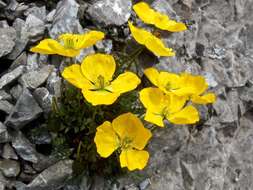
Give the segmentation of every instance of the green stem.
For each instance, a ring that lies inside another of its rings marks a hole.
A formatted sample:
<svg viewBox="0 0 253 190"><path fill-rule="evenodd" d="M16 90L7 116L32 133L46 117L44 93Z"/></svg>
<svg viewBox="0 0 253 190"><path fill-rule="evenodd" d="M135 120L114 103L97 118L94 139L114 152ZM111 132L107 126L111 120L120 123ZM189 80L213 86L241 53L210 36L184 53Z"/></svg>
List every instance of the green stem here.
<svg viewBox="0 0 253 190"><path fill-rule="evenodd" d="M135 62L135 59L139 56L137 55L141 55L140 54L144 49L144 47L142 47L138 49L128 57L130 57L130 59L126 61L129 63L126 68L126 70L129 70L131 67L133 62Z"/></svg>

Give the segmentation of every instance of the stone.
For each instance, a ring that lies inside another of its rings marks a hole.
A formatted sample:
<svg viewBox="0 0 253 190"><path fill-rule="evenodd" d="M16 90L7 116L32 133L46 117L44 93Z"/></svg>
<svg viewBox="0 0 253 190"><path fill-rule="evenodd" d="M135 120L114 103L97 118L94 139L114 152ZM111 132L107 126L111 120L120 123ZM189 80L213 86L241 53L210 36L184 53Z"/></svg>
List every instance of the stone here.
<svg viewBox="0 0 253 190"><path fill-rule="evenodd" d="M11 83L17 79L23 72L24 67L22 66L20 66L18 67L12 71L9 72L4 75L0 78L0 89Z"/></svg>
<svg viewBox="0 0 253 190"><path fill-rule="evenodd" d="M73 161L71 160L62 160L53 165L46 169L35 178L32 182L27 185L26 189L29 190L34 190L32 189L41 190L54 190L59 189L64 186L67 181L71 176L73 172L72 167Z"/></svg>
<svg viewBox="0 0 253 190"><path fill-rule="evenodd" d="M35 5L34 6L26 10L24 13L25 16L29 16L30 14L35 16L42 21L45 21L46 19L46 6L39 7Z"/></svg>
<svg viewBox="0 0 253 190"><path fill-rule="evenodd" d="M18 99L22 93L23 91L23 89L21 85L18 84L14 86L10 89L10 92L12 96L15 100L19 100Z"/></svg>
<svg viewBox="0 0 253 190"><path fill-rule="evenodd" d="M214 77L212 73L206 72L204 72L203 75L204 76L207 83L209 87L216 87L218 84Z"/></svg>
<svg viewBox="0 0 253 190"><path fill-rule="evenodd" d="M95 22L99 24L103 24L107 26L110 25L115 25L119 26L125 24L128 20L129 19L131 14L132 4L131 0L100 0L98 1L93 1L91 5L89 7L87 11L91 19Z"/></svg>
<svg viewBox="0 0 253 190"><path fill-rule="evenodd" d="M0 100L0 111L2 111L8 114L10 114L12 111L14 107L9 101L5 100Z"/></svg>
<svg viewBox="0 0 253 190"><path fill-rule="evenodd" d="M61 96L61 92L62 78L58 76L58 74L56 70L54 70L50 75L48 78L46 87L47 87L48 90L50 94L54 95L57 99L58 98Z"/></svg>
<svg viewBox="0 0 253 190"><path fill-rule="evenodd" d="M77 18L78 8L79 10L79 4L74 0L63 0L58 2L55 13L53 17L52 26L49 30L49 34L51 38L57 38L60 34L65 33L82 33L82 28Z"/></svg>
<svg viewBox="0 0 253 190"><path fill-rule="evenodd" d="M19 162L12 160L8 160L4 159L3 161L1 158L0 163L0 169L5 177L16 177L20 172L20 166Z"/></svg>
<svg viewBox="0 0 253 190"><path fill-rule="evenodd" d="M146 179L140 183L139 186L140 190L144 190L147 189L150 184L151 184L150 179Z"/></svg>
<svg viewBox="0 0 253 190"><path fill-rule="evenodd" d="M3 90L0 90L0 100L11 100L12 99L11 95L7 93Z"/></svg>
<svg viewBox="0 0 253 190"><path fill-rule="evenodd" d="M34 53L29 53L27 56L26 71L34 71L39 69L39 65L38 58L39 57L38 54Z"/></svg>
<svg viewBox="0 0 253 190"><path fill-rule="evenodd" d="M13 70L18 67L22 65L22 66L26 66L27 62L27 56L26 52L21 53L16 59L15 59L11 65L8 70L10 71Z"/></svg>
<svg viewBox="0 0 253 190"><path fill-rule="evenodd" d="M24 86L23 87L31 89L35 89L43 84L47 79L51 72L52 72L53 68L52 66L47 66L47 65L42 68L36 71L33 71L23 74L20 79L20 83Z"/></svg>
<svg viewBox="0 0 253 190"><path fill-rule="evenodd" d="M3 143L10 142L12 138L11 137L8 131L7 130L6 126L1 122L0 123L0 143Z"/></svg>
<svg viewBox="0 0 253 190"><path fill-rule="evenodd" d="M40 145L51 144L52 142L52 136L48 130L47 127L47 125L40 125L42 126L38 126L30 131L29 130L28 137L31 141L33 144Z"/></svg>
<svg viewBox="0 0 253 190"><path fill-rule="evenodd" d="M0 8L6 7L6 3L5 3L2 1L0 1Z"/></svg>
<svg viewBox="0 0 253 190"><path fill-rule="evenodd" d="M24 89L23 92L19 98L13 110L10 114L8 118L6 119L5 124L7 127L11 127L15 129L19 129L23 127L27 124L40 116L41 113L42 115L43 110L41 109L36 101L31 94L28 89Z"/></svg>
<svg viewBox="0 0 253 190"><path fill-rule="evenodd" d="M38 159L39 155L35 149L33 144L19 131L14 134L14 139L13 137L12 145L18 155L24 160L29 161L33 163L37 163L39 158Z"/></svg>
<svg viewBox="0 0 253 190"><path fill-rule="evenodd" d="M11 27L7 28L0 28L0 42L1 40L0 49L0 57L2 57L10 53L13 49L15 45L16 33L15 29Z"/></svg>
<svg viewBox="0 0 253 190"><path fill-rule="evenodd" d="M38 88L34 91L33 95L36 100L39 104L42 109L43 109L44 113L48 114L51 111L52 107L52 101L53 97L45 87L40 87L42 88Z"/></svg>
<svg viewBox="0 0 253 190"><path fill-rule="evenodd" d="M9 159L18 160L18 158L13 148L12 147L9 143L6 143L3 148L3 152L2 157L6 159Z"/></svg>

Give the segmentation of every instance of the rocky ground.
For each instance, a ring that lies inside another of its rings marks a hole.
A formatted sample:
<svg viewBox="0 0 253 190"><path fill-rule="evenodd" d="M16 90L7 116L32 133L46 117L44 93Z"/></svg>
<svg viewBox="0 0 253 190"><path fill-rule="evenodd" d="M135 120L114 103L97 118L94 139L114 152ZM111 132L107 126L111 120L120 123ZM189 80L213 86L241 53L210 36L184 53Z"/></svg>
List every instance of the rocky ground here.
<svg viewBox="0 0 253 190"><path fill-rule="evenodd" d="M145 65L146 60L156 61L158 68L175 72L187 71L196 74L201 74L205 76L211 89L217 94L217 101L214 105L207 107L201 107L202 120L200 124L194 128L182 127L172 127L162 130L157 130L149 146L151 157L148 167L143 171L127 175L114 179L108 179L101 176L96 176L90 181L85 175L76 183L67 183L72 175L72 167L73 161L69 159L61 160L49 154L45 153L45 149L51 144L52 136L45 127L44 123L51 108L52 97L59 97L62 80L59 74L63 64L60 58L36 54L29 52L29 47L45 37L56 38L59 34L67 32L81 33L88 29L100 29L119 41L129 37L129 32L126 23L130 16L134 17L131 8L132 4L131 0L92 0L86 1L64 0L58 1L0 0L0 157L0 190L8 189L29 190L87 190L118 189L135 190L139 189L162 190L253 190L253 55L253 0L152 0L148 2L156 9L168 14L173 18L185 21L189 26L189 30L168 35L161 33L163 40L177 51L177 56L173 57L155 59L146 55L142 55L141 60ZM95 49L102 49L109 54L117 44L110 38L96 45ZM94 52L94 47L84 50L78 60L87 54ZM42 129L38 135L31 132L34 128Z"/></svg>

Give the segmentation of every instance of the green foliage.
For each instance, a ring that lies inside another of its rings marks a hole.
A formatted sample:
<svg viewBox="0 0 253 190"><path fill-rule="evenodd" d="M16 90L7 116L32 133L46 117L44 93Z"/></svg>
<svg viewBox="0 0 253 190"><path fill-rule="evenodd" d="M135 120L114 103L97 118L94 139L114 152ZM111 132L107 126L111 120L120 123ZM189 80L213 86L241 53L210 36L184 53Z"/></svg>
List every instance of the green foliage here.
<svg viewBox="0 0 253 190"><path fill-rule="evenodd" d="M138 100L138 95L137 91L132 91L121 96L113 105L107 106L93 106L84 99L80 90L68 84L64 84L62 88L62 94L59 100L54 99L53 104L53 110L48 120L47 128L54 133L53 146L53 153L61 158L71 157L75 159L74 167L76 174L81 174L85 169L93 173L102 174L107 176L120 174L124 171L119 166L117 153L114 154L106 159L100 157L97 153L94 139L96 128L106 120L111 121L119 115L130 111L137 114L143 114L144 110L137 100Z"/></svg>

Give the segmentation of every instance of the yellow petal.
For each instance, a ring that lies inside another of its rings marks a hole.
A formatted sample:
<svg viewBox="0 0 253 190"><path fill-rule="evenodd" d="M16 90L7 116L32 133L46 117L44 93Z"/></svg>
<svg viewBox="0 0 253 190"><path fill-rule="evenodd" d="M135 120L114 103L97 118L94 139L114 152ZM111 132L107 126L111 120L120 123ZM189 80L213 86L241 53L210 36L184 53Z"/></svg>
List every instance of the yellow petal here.
<svg viewBox="0 0 253 190"><path fill-rule="evenodd" d="M41 41L40 41L38 45L34 47L31 48L30 51L35 53L48 54L55 54L57 53L55 49L51 49L53 48L48 44L57 43L58 43L58 42L52 39L45 39Z"/></svg>
<svg viewBox="0 0 253 190"><path fill-rule="evenodd" d="M151 83L157 86L158 86L158 82L159 74L158 70L152 67L145 69L144 72L145 76L151 81Z"/></svg>
<svg viewBox="0 0 253 190"><path fill-rule="evenodd" d="M167 118L171 123L176 124L193 124L199 121L199 114L197 110L197 109L190 105L190 106L185 107L185 108L178 112L173 114L167 115Z"/></svg>
<svg viewBox="0 0 253 190"><path fill-rule="evenodd" d="M126 72L124 73L119 75L115 80L110 83L112 84L105 89L107 89L114 92L124 93L132 90L136 88L140 83L141 82L137 75L131 72Z"/></svg>
<svg viewBox="0 0 253 190"><path fill-rule="evenodd" d="M202 96L194 95L191 96L191 100L193 103L200 104L205 104L214 103L216 101L216 97L214 93L208 93Z"/></svg>
<svg viewBox="0 0 253 190"><path fill-rule="evenodd" d="M118 147L119 143L118 138L112 127L111 123L107 121L106 120L103 124L98 127L97 128L96 134L94 139L97 149L97 151L101 157L105 157L105 158L111 155Z"/></svg>
<svg viewBox="0 0 253 190"><path fill-rule="evenodd" d="M133 114L131 113L127 113L123 114L114 119L112 123L113 128L119 136L121 140L123 140L127 139L131 141L131 146L139 150L142 150L146 145L148 141L151 137L152 135L150 131L144 127L140 119Z"/></svg>
<svg viewBox="0 0 253 190"><path fill-rule="evenodd" d="M142 151L130 149L126 149L128 150L123 150L120 155L120 159L121 167L126 167L131 171L137 169L141 170L147 165L149 157L149 153L146 151Z"/></svg>
<svg viewBox="0 0 253 190"><path fill-rule="evenodd" d="M98 54L100 53L96 54L88 55L83 61L81 65L81 69L84 76L91 81L95 83L96 83L99 77L103 77L105 81L106 82L111 81L114 73L115 72L116 64L114 60L113 56L105 54Z"/></svg>
<svg viewBox="0 0 253 190"><path fill-rule="evenodd" d="M143 118L147 121L157 125L157 126L164 127L164 124L163 119L164 119L162 115L153 113L152 111L147 110L146 115L145 113L145 118Z"/></svg>
<svg viewBox="0 0 253 190"><path fill-rule="evenodd" d="M130 22L128 23L132 35L135 40L139 43L143 45L157 56L174 56L175 54L171 48L166 48L163 42L158 38L151 33L143 29L136 27Z"/></svg>
<svg viewBox="0 0 253 190"><path fill-rule="evenodd" d="M83 75L81 71L81 69L80 65L76 64L73 64L73 65L66 67L65 68L62 74L63 77L69 82L78 88L83 89L89 89L93 86L92 85Z"/></svg>
<svg viewBox="0 0 253 190"><path fill-rule="evenodd" d="M188 101L188 96L178 96L172 93L167 93L169 94L166 94L167 99L169 100L167 106L167 111L172 114L180 111L185 106L187 99Z"/></svg>
<svg viewBox="0 0 253 190"><path fill-rule="evenodd" d="M172 32L177 32L186 30L187 28L184 23L177 22L173 20L169 20L171 19L166 15L158 12L151 8L148 4L144 2L142 2L135 4L133 7L134 10L138 16L144 23L148 24L152 24L156 26L158 28Z"/></svg>
<svg viewBox="0 0 253 190"><path fill-rule="evenodd" d="M119 93L109 92L105 90L96 90L98 91L91 90L87 90L83 89L82 92L85 99L94 106L99 105L110 105L114 103L120 95Z"/></svg>
<svg viewBox="0 0 253 190"><path fill-rule="evenodd" d="M68 46L74 49L81 49L89 47L95 44L99 41L103 39L104 37L104 33L99 31L90 31L84 34L68 34L70 33L63 34L59 36L59 40L63 41L64 44L67 48Z"/></svg>
<svg viewBox="0 0 253 190"><path fill-rule="evenodd" d="M180 77L179 75L173 73L165 72L160 72L158 79L158 87L166 93L169 93L181 88L185 86L184 82Z"/></svg>
<svg viewBox="0 0 253 190"><path fill-rule="evenodd" d="M146 88L140 91L140 100L146 109L147 109L153 112L154 113L158 114L162 114L162 113L164 109L167 105L168 103L166 98L163 92L159 89L158 88L154 88L150 87L151 88Z"/></svg>

